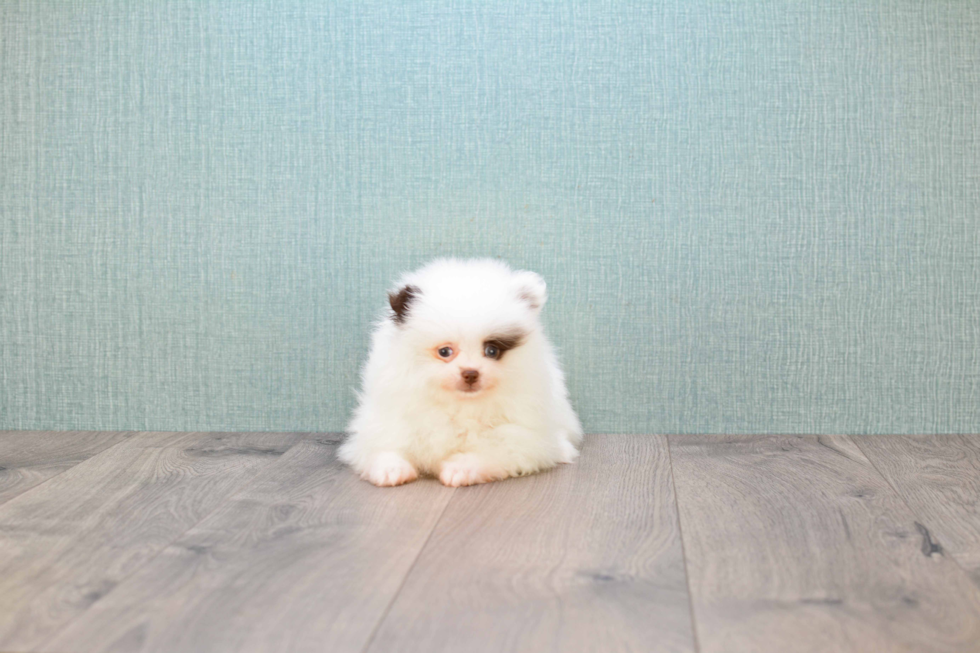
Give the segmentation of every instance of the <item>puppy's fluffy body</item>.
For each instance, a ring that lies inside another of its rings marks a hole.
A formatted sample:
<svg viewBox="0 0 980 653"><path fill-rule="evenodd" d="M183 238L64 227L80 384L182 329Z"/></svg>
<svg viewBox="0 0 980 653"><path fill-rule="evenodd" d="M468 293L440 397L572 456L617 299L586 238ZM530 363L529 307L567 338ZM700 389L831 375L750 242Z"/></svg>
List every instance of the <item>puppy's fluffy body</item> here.
<svg viewBox="0 0 980 653"><path fill-rule="evenodd" d="M561 368L538 318L547 296L545 282L534 272L514 271L498 261L441 259L403 277L390 297L392 312L376 325L368 360L363 370L360 402L338 455L366 479L377 485L396 485L414 480L421 474L436 475L447 486L469 485L532 473L575 460L583 429L570 405Z"/></svg>

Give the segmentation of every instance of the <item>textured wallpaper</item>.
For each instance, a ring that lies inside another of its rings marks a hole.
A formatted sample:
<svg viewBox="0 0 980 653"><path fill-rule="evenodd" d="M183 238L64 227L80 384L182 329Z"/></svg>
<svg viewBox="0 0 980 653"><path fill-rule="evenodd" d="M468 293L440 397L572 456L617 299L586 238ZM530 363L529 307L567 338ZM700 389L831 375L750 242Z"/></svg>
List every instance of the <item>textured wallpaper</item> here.
<svg viewBox="0 0 980 653"><path fill-rule="evenodd" d="M385 307L385 291L398 273L438 255L491 256L542 272L551 285L545 320L567 369L573 401L590 432L956 432L980 430L980 4L894 0L816 2L685 0L634 2L257 2L27 0L0 2L0 428L340 430L348 417L371 323Z"/></svg>

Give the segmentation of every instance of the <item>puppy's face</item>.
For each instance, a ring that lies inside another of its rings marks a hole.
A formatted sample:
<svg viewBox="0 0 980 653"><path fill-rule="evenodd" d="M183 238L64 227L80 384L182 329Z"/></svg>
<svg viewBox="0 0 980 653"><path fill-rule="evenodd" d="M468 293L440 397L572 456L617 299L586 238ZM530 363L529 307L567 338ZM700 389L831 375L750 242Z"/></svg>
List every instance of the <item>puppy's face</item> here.
<svg viewBox="0 0 980 653"><path fill-rule="evenodd" d="M501 333L489 334L484 338L476 337L451 339L440 342L427 351L436 364L428 366L436 384L443 390L457 393L466 398L474 397L492 390L499 385L501 378L507 371L504 359L510 351L521 345L526 335L515 328Z"/></svg>
<svg viewBox="0 0 980 653"><path fill-rule="evenodd" d="M489 266L485 269L465 267L427 270L388 296L392 311L391 319L397 327L397 342L412 362L413 372L431 389L466 401L488 395L506 381L508 374L520 374L524 352L522 348L538 326L537 315L545 299L544 283L537 275Z"/></svg>

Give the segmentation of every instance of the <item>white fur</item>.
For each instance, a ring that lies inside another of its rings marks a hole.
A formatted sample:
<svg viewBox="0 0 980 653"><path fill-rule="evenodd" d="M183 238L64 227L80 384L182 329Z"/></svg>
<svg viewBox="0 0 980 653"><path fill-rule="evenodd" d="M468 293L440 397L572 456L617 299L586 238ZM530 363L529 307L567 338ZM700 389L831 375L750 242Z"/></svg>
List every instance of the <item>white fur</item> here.
<svg viewBox="0 0 980 653"><path fill-rule="evenodd" d="M360 403L348 428L349 436L338 455L365 479L377 485L396 485L414 480L420 474L431 474L450 486L468 485L528 474L575 460L583 431L569 402L562 372L538 317L547 297L545 281L534 272L514 271L498 261L441 259L403 277L394 292L411 285L419 289L400 323L393 312L377 324L368 361L363 370ZM484 342L495 335L522 332L522 343L495 360L485 355ZM468 386L462 377L462 370L477 370L479 381ZM452 347L451 361L437 353L442 346Z"/></svg>

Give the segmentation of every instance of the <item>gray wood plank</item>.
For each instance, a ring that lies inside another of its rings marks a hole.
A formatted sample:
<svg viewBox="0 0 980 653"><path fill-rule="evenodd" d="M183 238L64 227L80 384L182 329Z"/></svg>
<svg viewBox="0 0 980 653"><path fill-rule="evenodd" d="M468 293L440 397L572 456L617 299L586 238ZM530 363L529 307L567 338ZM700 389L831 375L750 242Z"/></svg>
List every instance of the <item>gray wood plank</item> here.
<svg viewBox="0 0 980 653"><path fill-rule="evenodd" d="M694 643L683 560L665 438L658 436L590 436L578 462L543 474L458 490L368 649L377 652L402 651L495 651L694 651Z"/></svg>
<svg viewBox="0 0 980 653"><path fill-rule="evenodd" d="M296 446L235 496L88 611L44 648L59 652L139 651L206 652L361 651L454 492L430 479L395 488L375 488L336 461L333 444L309 440Z"/></svg>
<svg viewBox="0 0 980 653"><path fill-rule="evenodd" d="M853 438L871 461L911 508L924 528L928 529L933 546L939 546L961 564L980 588L980 435L931 435L927 436L862 436Z"/></svg>
<svg viewBox="0 0 980 653"><path fill-rule="evenodd" d="M980 594L960 567L924 544L913 514L848 437L784 436L671 436L671 452L699 645L704 653L754 651L806 652L930 651L977 651L980 644Z"/></svg>
<svg viewBox="0 0 980 653"><path fill-rule="evenodd" d="M79 431L63 432L41 431L0 431L0 505L12 498L83 461L130 436L133 432Z"/></svg>
<svg viewBox="0 0 980 653"><path fill-rule="evenodd" d="M98 454L0 506L0 650L33 650L89 607L211 511L304 436L289 434L140 433Z"/></svg>

